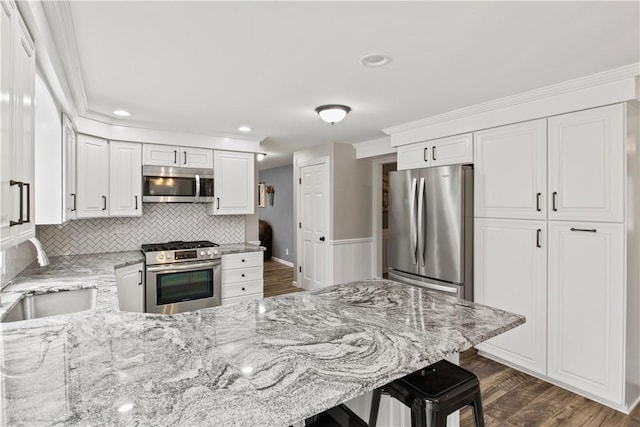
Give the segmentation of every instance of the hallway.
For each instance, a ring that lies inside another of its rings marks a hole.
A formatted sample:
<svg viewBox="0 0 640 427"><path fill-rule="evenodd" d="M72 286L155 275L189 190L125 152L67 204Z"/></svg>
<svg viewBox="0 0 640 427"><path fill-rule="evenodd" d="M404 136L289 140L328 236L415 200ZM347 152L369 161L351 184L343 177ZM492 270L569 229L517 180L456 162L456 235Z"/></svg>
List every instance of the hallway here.
<svg viewBox="0 0 640 427"><path fill-rule="evenodd" d="M302 291L302 289L295 286L292 283L294 276L293 268L282 264L272 260L269 260L264 263L264 271L263 275L264 283L264 297L270 297L289 293Z"/></svg>

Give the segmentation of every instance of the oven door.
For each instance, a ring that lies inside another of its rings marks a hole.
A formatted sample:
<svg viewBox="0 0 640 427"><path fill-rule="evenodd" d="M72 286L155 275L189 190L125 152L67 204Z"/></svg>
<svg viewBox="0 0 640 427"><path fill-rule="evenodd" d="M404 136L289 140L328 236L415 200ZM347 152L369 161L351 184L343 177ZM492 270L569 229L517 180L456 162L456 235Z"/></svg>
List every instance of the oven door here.
<svg viewBox="0 0 640 427"><path fill-rule="evenodd" d="M192 262L168 265L147 266L146 271L146 312L151 313L173 314L221 305L221 260L203 262Z"/></svg>

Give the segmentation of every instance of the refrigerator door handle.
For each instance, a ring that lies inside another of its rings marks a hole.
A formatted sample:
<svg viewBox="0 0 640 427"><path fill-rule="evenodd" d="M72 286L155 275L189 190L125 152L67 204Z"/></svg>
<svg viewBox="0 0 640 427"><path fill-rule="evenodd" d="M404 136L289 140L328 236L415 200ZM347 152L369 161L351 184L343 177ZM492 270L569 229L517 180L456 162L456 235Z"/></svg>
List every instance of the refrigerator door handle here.
<svg viewBox="0 0 640 427"><path fill-rule="evenodd" d="M417 250L416 209L416 201L417 179L413 177L412 182L410 196L410 231L411 235L410 237L411 249L413 257L413 263L417 265Z"/></svg>
<svg viewBox="0 0 640 427"><path fill-rule="evenodd" d="M420 266L425 267L425 250L426 252L425 238L426 228L423 228L424 222L424 213L425 179L424 177L421 177L418 192L418 219L417 217L418 224L417 228L418 250L418 256L420 260Z"/></svg>

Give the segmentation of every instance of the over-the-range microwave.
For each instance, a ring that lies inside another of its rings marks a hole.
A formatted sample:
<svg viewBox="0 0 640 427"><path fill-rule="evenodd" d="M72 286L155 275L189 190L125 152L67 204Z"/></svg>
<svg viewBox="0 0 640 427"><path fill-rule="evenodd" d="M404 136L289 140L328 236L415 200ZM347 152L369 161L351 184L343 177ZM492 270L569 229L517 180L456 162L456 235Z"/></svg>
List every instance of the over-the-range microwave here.
<svg viewBox="0 0 640 427"><path fill-rule="evenodd" d="M177 167L155 166L145 165L143 168L143 202L201 203L213 202L214 198L214 178L212 169L183 168Z"/></svg>

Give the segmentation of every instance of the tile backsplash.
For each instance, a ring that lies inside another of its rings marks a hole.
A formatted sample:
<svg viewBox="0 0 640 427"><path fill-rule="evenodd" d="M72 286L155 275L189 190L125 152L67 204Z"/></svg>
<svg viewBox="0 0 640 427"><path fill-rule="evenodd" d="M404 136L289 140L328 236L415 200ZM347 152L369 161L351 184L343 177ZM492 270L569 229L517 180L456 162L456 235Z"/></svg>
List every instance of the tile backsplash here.
<svg viewBox="0 0 640 427"><path fill-rule="evenodd" d="M245 241L245 220L243 215L214 216L206 215L206 204L147 203L143 205L143 216L135 218L104 218L75 220L63 225L45 225L37 227L37 236L41 241L48 256L112 252L139 249L142 243L156 243L179 240L210 240L217 243L236 243Z"/></svg>

